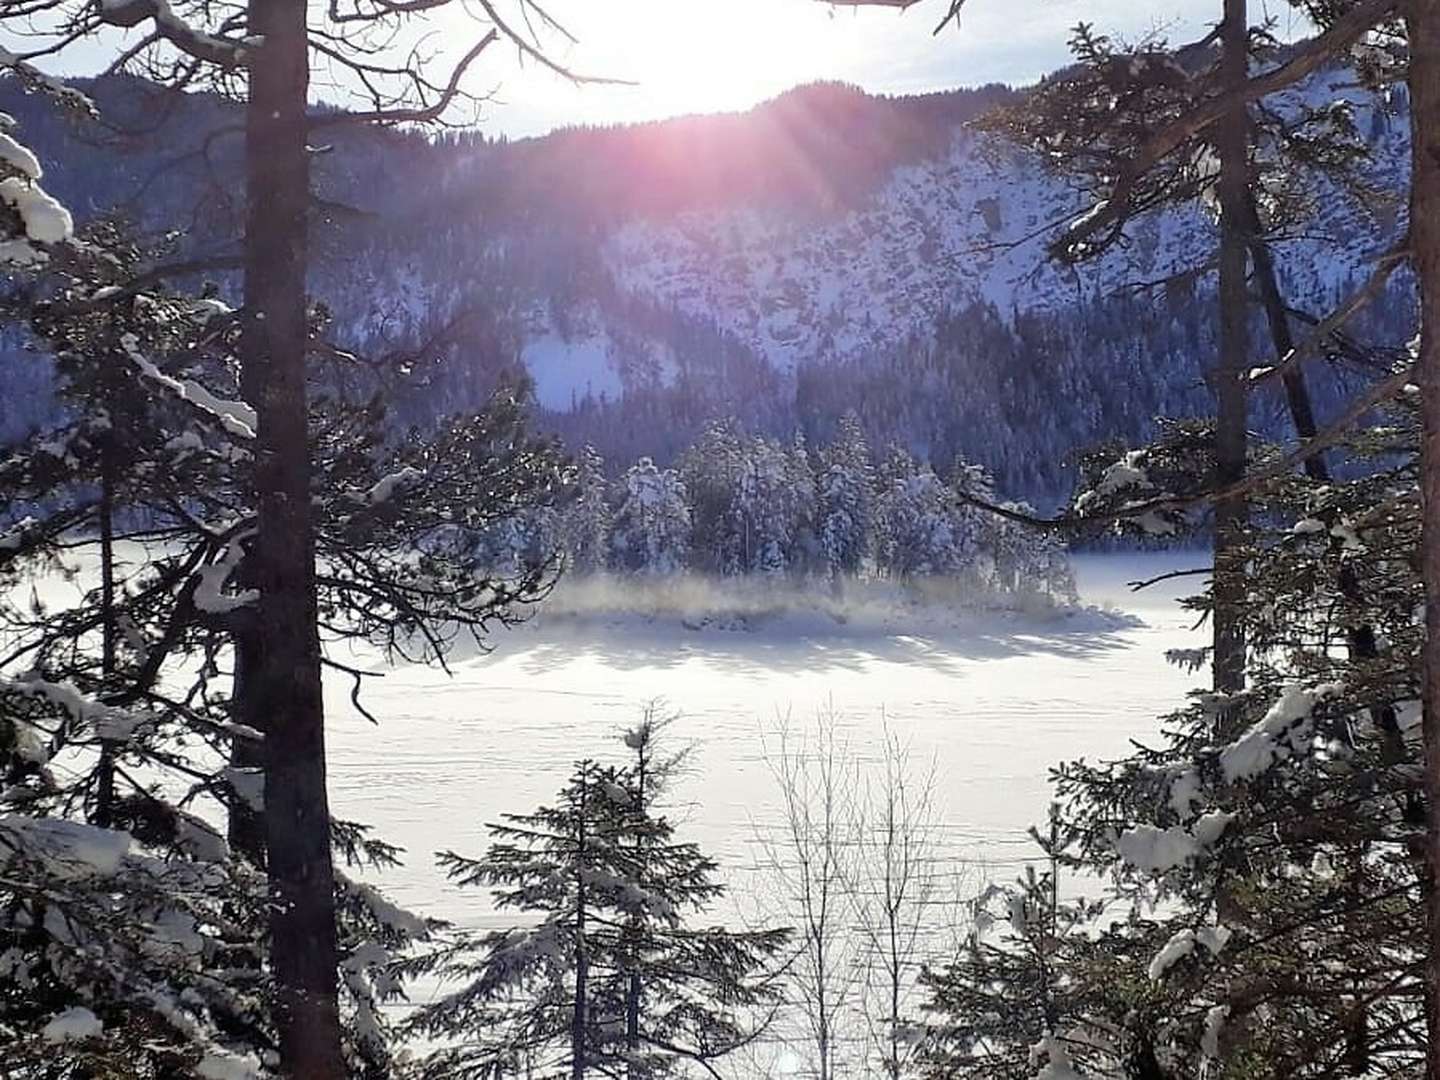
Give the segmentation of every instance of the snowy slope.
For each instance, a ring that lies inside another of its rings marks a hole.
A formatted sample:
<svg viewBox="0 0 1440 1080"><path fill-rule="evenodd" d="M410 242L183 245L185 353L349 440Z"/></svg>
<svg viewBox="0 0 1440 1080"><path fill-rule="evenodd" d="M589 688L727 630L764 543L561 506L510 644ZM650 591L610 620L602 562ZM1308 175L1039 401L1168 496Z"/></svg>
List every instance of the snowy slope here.
<svg viewBox="0 0 1440 1080"><path fill-rule="evenodd" d="M1044 238L1089 208L1090 201L1032 156L999 139L962 130L955 131L947 152L933 160L898 168L867 204L841 215L802 217L782 210L692 211L666 219L633 220L616 229L603 247L606 263L623 289L716 321L784 372L805 364L852 360L889 349L913 334L922 336L938 310L979 298L1002 312L1063 309L1141 282L1153 282L1203 265L1214 242L1212 223L1201 210L1152 216L1134 229L1124 251L1073 271L1045 259ZM1324 301L1361 271L1394 225L1393 218L1377 219L1322 181L1316 181L1317 214L1280 257L1294 299ZM1406 160L1408 133L1402 117L1381 129L1376 144L1376 182L1398 191L1397 164ZM1304 97L1320 99L1333 93L1328 80L1308 86ZM1365 100L1361 118L1376 105Z"/></svg>

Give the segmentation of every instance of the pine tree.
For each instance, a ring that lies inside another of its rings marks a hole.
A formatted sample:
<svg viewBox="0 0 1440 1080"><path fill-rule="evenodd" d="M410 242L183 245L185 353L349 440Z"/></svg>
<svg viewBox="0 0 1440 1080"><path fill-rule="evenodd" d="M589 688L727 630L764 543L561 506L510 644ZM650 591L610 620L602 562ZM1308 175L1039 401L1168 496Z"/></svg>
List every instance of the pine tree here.
<svg viewBox="0 0 1440 1080"><path fill-rule="evenodd" d="M1057 1029L1014 1012L991 1013L975 1005L998 976L959 966L935 981L939 1009L961 1055L971 1016L1003 1016L1010 1061L1040 1035L1063 1037L1072 1063L1086 1075L1173 1075L1203 1069L1216 1076L1420 1074L1425 1060L1425 907L1423 743L1419 724L1423 634L1413 615L1424 588L1413 557L1420 535L1417 402L1402 393L1386 404L1384 421L1354 437L1344 449L1358 467L1348 480L1317 485L1312 478L1281 471L1267 503L1275 516L1257 536L1243 626L1252 647L1252 686L1229 718L1230 700L1200 693L1166 721L1163 734L1118 761L1069 763L1058 770L1060 863L1107 883L1104 919L1087 918L1056 956L1068 1004ZM1374 626L1388 648L1371 658L1344 647L1353 626ZM1159 483L1161 462L1133 457L1120 463L1134 484ZM1282 454L1262 448L1255 467L1268 470Z"/></svg>
<svg viewBox="0 0 1440 1080"><path fill-rule="evenodd" d="M490 886L499 908L538 917L531 926L483 934L460 934L449 948L419 959L412 967L463 980L463 987L420 1011L410 1025L419 1032L461 1038L460 1044L434 1052L423 1067L425 1077L491 1076L519 1072L539 1076L623 1075L637 1077L682 1074L687 1063L709 1063L745 1044L750 1010L772 999L762 968L787 939L784 931L745 933L691 926L689 920L724 894L713 878L717 867L692 844L677 841L670 821L657 810L672 763L655 755L655 720L650 715L624 738L635 759L627 769L580 761L554 804L488 826L495 841L481 860L444 852L439 862L460 886Z"/></svg>
<svg viewBox="0 0 1440 1080"><path fill-rule="evenodd" d="M1104 905L1060 899L1061 869L1066 845L1053 809L1051 827L1043 837L1031 830L1046 861L1042 872L1030 864L1012 885L989 884L971 904L971 927L950 963L923 971L920 982L930 995L926 1005L931 1020L921 1052L924 1076L1029 1079L1037 1075L1062 1080L1079 1075L1103 1075L1116 1062L1114 1039L1096 1019L1093 1001L1086 995L1090 985L1073 976L1083 965L1091 944L1085 935Z"/></svg>
<svg viewBox="0 0 1440 1080"><path fill-rule="evenodd" d="M574 497L565 511L563 528L570 567L579 574L592 574L602 572L607 568L612 517L608 501L609 484L605 474L605 462L594 447L587 444L578 453Z"/></svg>
<svg viewBox="0 0 1440 1080"><path fill-rule="evenodd" d="M882 490L877 505L881 536L880 563L892 576L902 580L933 575L957 575L974 560L979 540L968 527L968 522L958 511L950 490L928 466L916 467L907 457L895 457L887 470L892 473L891 486Z"/></svg>
<svg viewBox="0 0 1440 1080"><path fill-rule="evenodd" d="M872 552L875 527L874 510L874 478L869 449L857 416L851 411L841 417L834 439L821 456L821 476L819 482L820 516L819 534L828 573L833 583L843 578L858 576Z"/></svg>
<svg viewBox="0 0 1440 1080"><path fill-rule="evenodd" d="M710 422L694 444L681 457L677 466L691 505L693 534L697 540L691 566L700 572L720 575L734 572L743 560L744 539L736 528L735 499L746 457L744 436L736 420L728 418Z"/></svg>
<svg viewBox="0 0 1440 1080"><path fill-rule="evenodd" d="M144 1073L236 1058L233 1069L268 1058L275 1038L263 847L241 823L263 814L262 731L234 721L244 673L222 671L228 644L244 635L253 602L242 575L255 506L247 477L254 418L233 390L232 314L218 299L170 293L144 281L142 252L116 222L86 226L82 244L55 250L39 278L12 298L11 310L53 354L64 411L58 424L7 450L0 462L0 488L16 511L0 548L0 568L11 583L80 556L85 592L73 607L4 605L8 650L0 733L6 752L0 802L19 811L5 818L6 927L18 935L0 990L19 1004L0 1011L0 1025L31 1054L55 1056L44 1031L56 1014L101 1025L63 1052L102 1070L122 1060ZM321 472L315 499L328 572L319 585L327 631L423 658L442 658L455 634L512 618L511 606L542 592L544 573L488 578L470 550L475 535L548 495L563 479L555 447L526 433L523 395L501 393L478 416L455 419L438 434L387 437L381 408L317 400L310 437ZM335 895L344 1060L355 1073L387 1070L391 1032L380 1003L400 993L389 964L428 927L337 869ZM337 856L352 864L393 862L394 850L351 823L336 821L328 831ZM56 864L97 865L56 904ZM165 987L191 988L205 965L226 970L178 1001ZM211 823L229 814L234 850ZM119 545L143 546L144 558L118 557ZM175 871L150 882L159 858Z"/></svg>
<svg viewBox="0 0 1440 1080"><path fill-rule="evenodd" d="M308 285L312 131L336 123L425 124L469 98L461 88L463 74L502 34L538 58L543 48L489 9L494 26L478 32L442 79L427 76L415 62L376 66L375 40L402 32L413 11L389 6L326 9L312 37L309 6L300 0L256 0L217 8L207 2L53 0L45 6L44 42L22 53L0 52L0 65L49 86L31 62L62 53L77 41L96 41L112 28L140 28L136 42L118 51L109 73L143 72L177 91L198 86L243 94L245 192L238 260L244 301L236 348L242 362L239 399L253 403L255 523L246 558L245 593L251 590L266 633L242 640L238 708L245 726L264 733L264 763L269 793L263 808L273 963L279 989L273 1002L282 1071L311 1080L338 1080L344 1070L337 992L336 896L325 773L316 515L310 498L316 471L310 455L309 360L313 342ZM5 220L6 256L61 239L69 226L25 184L5 188L5 206L23 219L20 228ZM360 112L310 109L311 49L322 40L326 63L349 71L363 106ZM6 29L37 14L10 6L0 12Z"/></svg>
<svg viewBox="0 0 1440 1080"><path fill-rule="evenodd" d="M684 484L676 471L659 469L650 458L641 458L624 476L624 499L615 516L611 541L616 564L621 570L652 575L676 574L687 565L691 539L691 513Z"/></svg>

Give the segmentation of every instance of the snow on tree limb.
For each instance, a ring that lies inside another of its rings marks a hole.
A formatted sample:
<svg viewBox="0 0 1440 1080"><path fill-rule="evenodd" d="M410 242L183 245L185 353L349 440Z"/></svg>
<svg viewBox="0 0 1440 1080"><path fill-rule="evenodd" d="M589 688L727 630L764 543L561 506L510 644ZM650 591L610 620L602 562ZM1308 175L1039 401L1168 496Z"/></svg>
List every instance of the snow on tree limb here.
<svg viewBox="0 0 1440 1080"><path fill-rule="evenodd" d="M1255 778L1279 761L1308 750L1314 738L1313 712L1317 704L1341 690L1339 684L1325 684L1316 687L1292 686L1285 690L1265 715L1234 742L1221 751L1219 758L1221 769L1227 781L1232 783Z"/></svg>
<svg viewBox="0 0 1440 1080"><path fill-rule="evenodd" d="M99 0L98 7L100 22L118 27L131 28L149 20L156 34L189 56L225 67L238 67L248 62L251 53L263 43L260 37L252 36L241 39L224 38L196 29L175 14L168 0Z"/></svg>
<svg viewBox="0 0 1440 1080"><path fill-rule="evenodd" d="M68 210L39 185L43 171L36 155L9 133L15 123L8 115L0 113L0 181L0 202L18 218L19 231L11 236L0 235L0 264L8 263L23 266L44 262L48 257L43 246L67 242L73 235L73 221ZM0 50L0 67L4 67L7 54Z"/></svg>
<svg viewBox="0 0 1440 1080"><path fill-rule="evenodd" d="M168 389L182 399L217 418L225 429L232 434L248 439L254 439L258 421L255 409L244 401L219 398L194 379L177 379L165 374L140 351L138 339L132 334L124 334L119 341L126 354L145 377Z"/></svg>
<svg viewBox="0 0 1440 1080"><path fill-rule="evenodd" d="M1124 832L1116 839L1115 849L1125 862L1139 870L1153 874L1164 874L1203 854L1217 842L1234 815L1223 811L1213 811L1197 819L1192 827L1175 826L1163 829L1145 823Z"/></svg>
<svg viewBox="0 0 1440 1080"><path fill-rule="evenodd" d="M223 589L244 558L244 550L238 537L228 543L219 559L198 571L198 582L193 595L193 602L196 609L209 614L226 614L254 604L259 600L258 589L247 589L235 594L224 594Z"/></svg>
<svg viewBox="0 0 1440 1080"><path fill-rule="evenodd" d="M1256 101L1295 83L1318 70L1371 29L1393 16L1401 6L1399 0L1364 0L1339 16L1330 28L1295 49L1286 63L1249 79L1231 91L1216 95L1151 136L1115 178L1108 198L1073 223L1055 240L1052 250L1061 259L1083 258L1093 247L1092 239L1104 229L1117 229L1130 211L1131 195L1144 174L1241 104Z"/></svg>
<svg viewBox="0 0 1440 1080"><path fill-rule="evenodd" d="M1217 925L1195 929L1187 927L1177 931L1151 961L1147 971L1148 977L1153 981L1161 981L1172 966L1184 957L1193 954L1197 945L1202 946L1213 956L1218 954L1230 940L1232 932L1228 927Z"/></svg>
<svg viewBox="0 0 1440 1080"><path fill-rule="evenodd" d="M142 713L134 713L95 701L84 694L72 683L47 680L33 674L14 679L0 679L0 690L43 701L63 711L75 725L93 730L101 739L121 741L127 738L150 718Z"/></svg>
<svg viewBox="0 0 1440 1080"><path fill-rule="evenodd" d="M20 858L39 862L49 873L62 878L107 877L116 874L130 849L131 837L128 833L56 818L40 818L17 815L0 815L0 849L7 849Z"/></svg>

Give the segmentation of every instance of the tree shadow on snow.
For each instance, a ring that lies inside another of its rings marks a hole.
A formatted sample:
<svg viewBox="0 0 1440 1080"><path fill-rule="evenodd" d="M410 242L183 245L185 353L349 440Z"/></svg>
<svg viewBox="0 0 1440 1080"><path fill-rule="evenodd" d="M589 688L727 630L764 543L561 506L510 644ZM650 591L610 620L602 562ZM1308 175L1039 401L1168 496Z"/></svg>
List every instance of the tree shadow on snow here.
<svg viewBox="0 0 1440 1080"><path fill-rule="evenodd" d="M900 630L859 620L841 622L827 616L684 620L664 617L607 621L596 618L544 620L495 642L497 658L522 654L518 666L535 676L560 669L585 656L617 670L670 669L695 661L728 673L863 671L871 664L908 664L959 675L973 662L1040 655L1079 659L1096 658L1134 645L1129 632L1144 624L1138 618L1095 609L1039 614L999 612L959 617L949 625Z"/></svg>

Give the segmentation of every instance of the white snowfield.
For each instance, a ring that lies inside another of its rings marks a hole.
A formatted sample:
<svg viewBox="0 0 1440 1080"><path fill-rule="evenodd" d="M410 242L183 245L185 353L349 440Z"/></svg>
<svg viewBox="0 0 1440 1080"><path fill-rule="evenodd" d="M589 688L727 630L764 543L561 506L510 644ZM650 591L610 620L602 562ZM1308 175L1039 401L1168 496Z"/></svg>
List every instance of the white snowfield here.
<svg viewBox="0 0 1440 1080"><path fill-rule="evenodd" d="M408 849L403 867L367 877L397 907L473 927L508 928L515 917L495 912L483 891L455 889L432 863L439 849L478 856L487 844L485 823L551 800L579 758L627 761L622 735L657 698L677 717L668 734L673 748L694 747L688 770L672 794L682 833L718 861L732 893L712 919L733 924L786 923L788 908L764 862L766 838L776 839L782 799L766 757L777 753L780 718L789 715L796 735L814 731L828 713L864 770L877 765L886 729L910 744L916 771L935 769L940 887L972 898L987 881L1009 884L1037 854L1025 831L1047 815L1049 767L1068 758L1117 756L1159 731L1160 717L1182 704L1185 692L1204 677L1166 663L1165 652L1205 643L1174 599L1200 588L1204 577L1174 579L1137 595L1125 586L1131 580L1209 564L1206 553L1083 556L1075 560L1080 590L1090 609L1061 614L980 613L898 603L892 589L855 590L847 602L813 595L785 600L781 589L728 589L717 595L694 582L665 588L626 580L617 588L563 588L534 622L496 636L492 653L455 659L452 675L420 666L387 668L373 652L346 657L385 674L366 683L366 705L381 721L377 727L354 712L346 679L326 681L329 777L333 811ZM81 874L117 861L125 851L92 844L94 829L9 822ZM727 1070L735 1077L796 1075L797 1018L783 1013L772 1033ZM922 948L938 958L969 928L969 914L942 894ZM1172 941L1151 966L1157 979L1187 950L1223 948L1218 931ZM217 1053L206 1058L199 1075L228 1080L253 1075L254 1062ZM45 1036L57 1042L93 1033L92 1017L80 1010L55 1017ZM49 602L73 601L78 583L55 576L39 582ZM197 820L191 838L199 858L216 857L221 839ZM416 1003L453 989L427 980L409 988ZM258 784L249 776L240 791L258 804ZM1049 1076L1064 1077L1064 1061L1051 1057ZM64 700L64 686L38 688ZM1178 782L1174 799L1191 795Z"/></svg>
<svg viewBox="0 0 1440 1080"><path fill-rule="evenodd" d="M1166 664L1164 651L1204 644L1173 599L1198 589L1204 578L1180 578L1135 595L1127 581L1207 564L1205 554L1087 556L1076 559L1081 591L1087 604L1110 604L1132 616L1086 612L1059 617L999 614L954 617L920 631L899 628L891 616L840 623L810 611L740 628L727 619L704 625L663 616L545 618L496 638L492 654L458 661L453 676L420 667L393 669L367 686L367 704L382 721L378 728L355 714L348 701L349 683L333 679L328 689L331 806L341 816L371 823L381 836L408 849L405 867L381 875L378 882L399 905L472 926L504 926L480 892L454 889L432 864L431 852L447 848L475 856L486 847L485 823L552 799L576 760L588 756L621 762L626 752L619 736L654 698L679 715L669 734L675 745L694 744L690 769L675 793L684 833L720 862L741 912L755 913L759 833L778 824L779 796L765 758L775 750L778 718L788 713L797 729L812 728L827 711L863 762L876 760L884 725L911 744L916 766L935 765L945 850L1008 882L1035 853L1025 829L1044 820L1050 797L1047 769L1065 759L1123 754L1131 739L1150 737L1200 677Z"/></svg>

